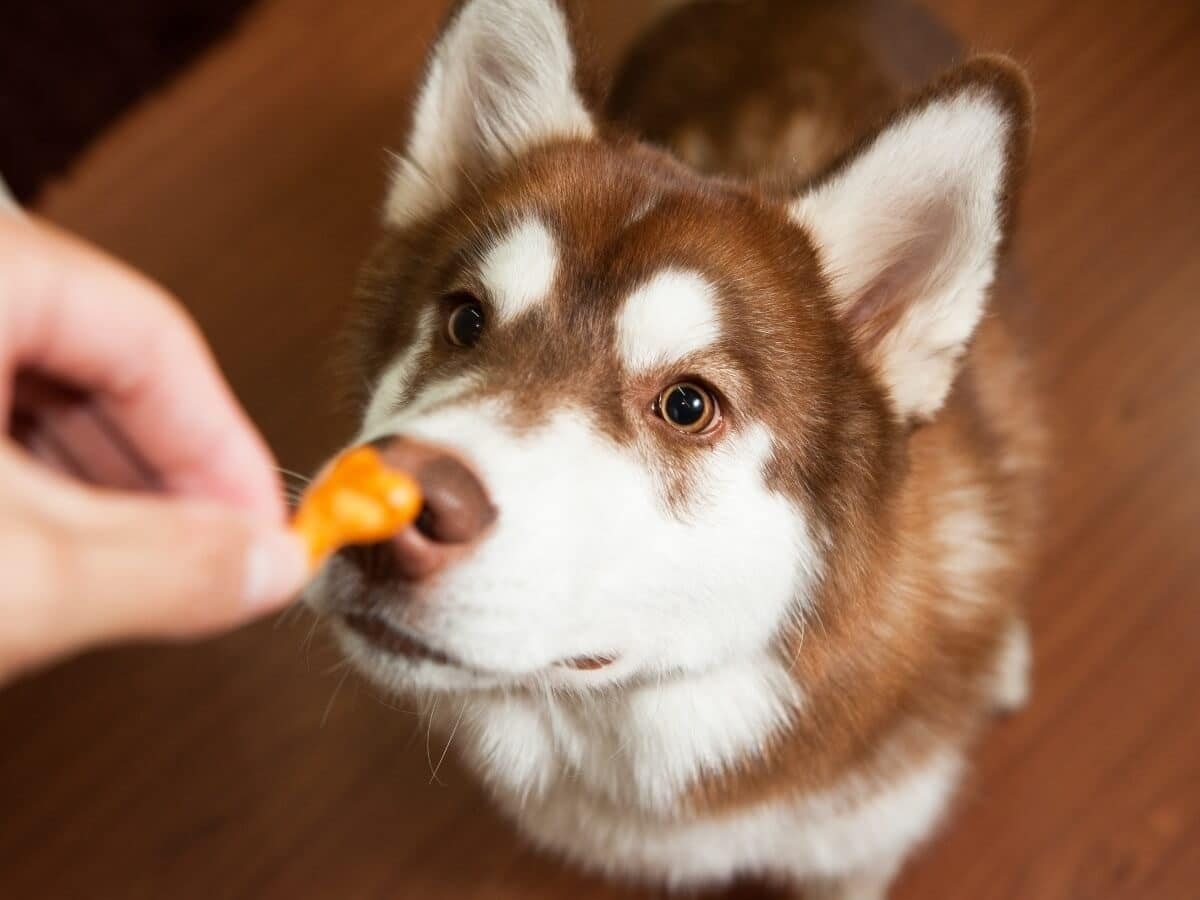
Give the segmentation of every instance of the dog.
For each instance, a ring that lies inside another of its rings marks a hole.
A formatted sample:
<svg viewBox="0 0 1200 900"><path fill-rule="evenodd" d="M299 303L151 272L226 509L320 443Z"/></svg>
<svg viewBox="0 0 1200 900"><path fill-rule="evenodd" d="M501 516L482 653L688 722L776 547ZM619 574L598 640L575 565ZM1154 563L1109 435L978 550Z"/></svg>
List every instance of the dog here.
<svg viewBox="0 0 1200 900"><path fill-rule="evenodd" d="M585 48L577 14L554 0L464 0L452 12L429 55L404 149L395 158L381 232L358 286L348 346L366 392L359 443L371 443L421 482L427 501L419 521L390 542L344 551L325 567L309 596L358 670L383 689L422 699L455 734L455 747L518 828L537 846L616 879L691 890L719 886L745 876L844 900L883 897L902 863L945 817L974 741L995 714L1020 708L1028 692L1030 641L1021 601L1036 543L1044 435L1026 359L996 296L1013 293L1009 247L1031 139L1031 92L1019 67L1000 57L954 60L955 49L927 18L900 3L739 0L679 3L639 38L607 91Z"/></svg>

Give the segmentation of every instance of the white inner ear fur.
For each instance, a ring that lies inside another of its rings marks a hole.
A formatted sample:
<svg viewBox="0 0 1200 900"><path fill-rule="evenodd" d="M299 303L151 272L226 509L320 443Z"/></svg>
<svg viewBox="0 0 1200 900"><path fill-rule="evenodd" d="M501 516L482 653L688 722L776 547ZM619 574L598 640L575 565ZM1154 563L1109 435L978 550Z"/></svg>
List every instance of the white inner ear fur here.
<svg viewBox="0 0 1200 900"><path fill-rule="evenodd" d="M480 269L480 276L488 290L491 306L501 321L510 321L548 298L558 269L559 255L555 240L544 224L535 218L521 223L492 246L485 254Z"/></svg>
<svg viewBox="0 0 1200 900"><path fill-rule="evenodd" d="M625 369L634 372L672 364L712 345L721 336L715 289L700 273L670 269L659 273L632 293L623 304L618 319L618 352Z"/></svg>
<svg viewBox="0 0 1200 900"><path fill-rule="evenodd" d="M842 171L792 202L791 216L814 236L841 312L865 339L868 356L889 392L897 413L904 418L927 418L940 408L954 379L959 359L980 318L996 266L996 251L1001 235L1001 202L1010 122L996 98L977 86L929 103L887 128Z"/></svg>
<svg viewBox="0 0 1200 900"><path fill-rule="evenodd" d="M384 219L400 227L438 210L456 190L460 178L495 166L550 137L591 137L596 129L573 82L576 63L565 15L554 0L472 0L461 8L432 52L424 84L418 98L406 153L398 159Z"/></svg>

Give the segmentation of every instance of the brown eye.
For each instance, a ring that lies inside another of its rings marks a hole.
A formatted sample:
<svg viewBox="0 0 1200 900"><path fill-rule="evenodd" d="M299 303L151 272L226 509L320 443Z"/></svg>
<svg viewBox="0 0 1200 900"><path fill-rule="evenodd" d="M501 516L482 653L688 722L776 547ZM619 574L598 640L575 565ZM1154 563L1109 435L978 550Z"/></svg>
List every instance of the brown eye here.
<svg viewBox="0 0 1200 900"><path fill-rule="evenodd" d="M708 390L692 382L682 382L671 386L660 393L656 405L657 412L671 426L682 432L690 434L699 434L708 429L715 421L719 411L715 400Z"/></svg>
<svg viewBox="0 0 1200 900"><path fill-rule="evenodd" d="M479 301L473 298L469 298L455 306L447 320L446 329L446 337L455 346L465 348L474 346L479 340L482 334L485 322L483 310Z"/></svg>

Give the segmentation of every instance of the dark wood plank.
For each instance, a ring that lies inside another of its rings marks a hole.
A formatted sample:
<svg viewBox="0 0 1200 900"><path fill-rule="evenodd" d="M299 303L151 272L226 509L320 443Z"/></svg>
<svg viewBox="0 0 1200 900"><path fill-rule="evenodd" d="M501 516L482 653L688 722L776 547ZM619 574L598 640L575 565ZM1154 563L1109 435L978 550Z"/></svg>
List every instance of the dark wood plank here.
<svg viewBox="0 0 1200 900"><path fill-rule="evenodd" d="M1039 366L1057 421L1058 447L1046 557L1033 599L1038 674L1033 705L990 735L951 825L903 875L898 897L1189 898L1200 883L1200 726L1191 689L1200 675L1200 415L1200 260L1192 246L1200 232L1200 13L1194 3L1064 5L1047 0L939 0L931 5L974 46L1010 52L1030 66L1039 96L1039 128L1022 229ZM19 684L0 694L0 798L0 897L639 897L584 879L524 848L460 770L406 715L331 667L337 661L301 615L197 646L102 651ZM308 469L349 427L328 387L324 361L384 183L384 148L402 133L406 100L444 2L272 0L254 13L240 32L112 130L46 201L43 212L142 266L181 295L202 323L239 393L288 467ZM597 1L597 25L609 38L633 31L622 6Z"/></svg>

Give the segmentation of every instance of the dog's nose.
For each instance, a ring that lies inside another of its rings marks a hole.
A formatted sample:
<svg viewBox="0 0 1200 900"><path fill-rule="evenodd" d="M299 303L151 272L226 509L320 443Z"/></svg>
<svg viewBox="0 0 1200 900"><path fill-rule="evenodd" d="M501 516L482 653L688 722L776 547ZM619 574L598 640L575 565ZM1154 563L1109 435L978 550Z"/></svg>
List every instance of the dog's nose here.
<svg viewBox="0 0 1200 900"><path fill-rule="evenodd" d="M379 581L397 577L412 581L428 578L451 564L481 538L498 515L481 480L467 463L451 450L434 444L400 436L375 440L374 445L389 465L414 476L422 488L424 505L416 522L388 542L352 552L349 557L361 567L368 580Z"/></svg>

